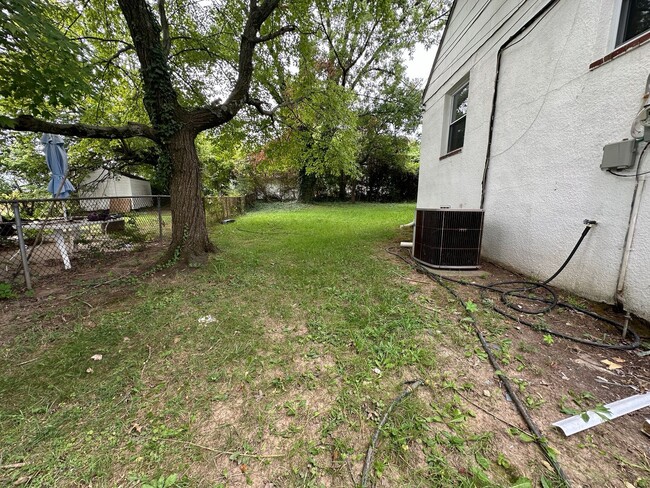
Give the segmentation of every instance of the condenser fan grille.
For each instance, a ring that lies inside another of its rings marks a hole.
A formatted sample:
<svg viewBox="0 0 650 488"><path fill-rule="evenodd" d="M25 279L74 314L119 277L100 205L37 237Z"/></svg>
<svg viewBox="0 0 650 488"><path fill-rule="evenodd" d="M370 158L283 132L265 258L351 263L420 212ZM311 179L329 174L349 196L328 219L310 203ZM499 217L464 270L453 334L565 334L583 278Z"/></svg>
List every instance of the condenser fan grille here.
<svg viewBox="0 0 650 488"><path fill-rule="evenodd" d="M474 269L479 267L483 224L483 210L419 209L416 212L416 219L413 254L418 261L436 268L465 269Z"/></svg>

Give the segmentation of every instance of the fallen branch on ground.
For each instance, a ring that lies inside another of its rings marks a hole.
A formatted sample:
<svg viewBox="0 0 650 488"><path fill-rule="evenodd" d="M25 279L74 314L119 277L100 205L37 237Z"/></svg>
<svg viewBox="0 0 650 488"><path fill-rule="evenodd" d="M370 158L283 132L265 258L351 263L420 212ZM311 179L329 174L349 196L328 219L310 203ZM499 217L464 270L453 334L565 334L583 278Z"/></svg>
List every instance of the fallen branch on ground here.
<svg viewBox="0 0 650 488"><path fill-rule="evenodd" d="M209 451L215 453L223 455L235 456L240 457L247 457L257 459L261 459L280 458L285 457L285 454L278 454L262 455L242 452L230 451L225 451L187 441L178 440L174 439L164 439L173 442L183 444L194 447Z"/></svg>
<svg viewBox="0 0 650 488"><path fill-rule="evenodd" d="M387 421L390 414L397 404L404 400L408 396L412 394L416 389L425 383L422 379L409 382L406 383L411 387L403 391L400 395L395 398L388 408L380 422L373 436L369 447L366 456L361 477L361 488L367 487L368 477L374 456L374 452L382 429Z"/></svg>

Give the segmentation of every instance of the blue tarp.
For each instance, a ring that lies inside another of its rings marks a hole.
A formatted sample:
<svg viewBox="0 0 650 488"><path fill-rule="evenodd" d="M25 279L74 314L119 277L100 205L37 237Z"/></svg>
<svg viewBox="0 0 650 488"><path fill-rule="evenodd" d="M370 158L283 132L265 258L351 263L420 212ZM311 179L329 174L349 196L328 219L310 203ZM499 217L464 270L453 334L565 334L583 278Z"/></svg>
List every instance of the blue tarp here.
<svg viewBox="0 0 650 488"><path fill-rule="evenodd" d="M62 137L58 135L45 133L40 140L45 145L45 151L46 161L52 175L47 190L56 198L58 193L58 198L66 198L76 189L66 178L62 186L62 181L67 177L68 167L67 155L65 151Z"/></svg>

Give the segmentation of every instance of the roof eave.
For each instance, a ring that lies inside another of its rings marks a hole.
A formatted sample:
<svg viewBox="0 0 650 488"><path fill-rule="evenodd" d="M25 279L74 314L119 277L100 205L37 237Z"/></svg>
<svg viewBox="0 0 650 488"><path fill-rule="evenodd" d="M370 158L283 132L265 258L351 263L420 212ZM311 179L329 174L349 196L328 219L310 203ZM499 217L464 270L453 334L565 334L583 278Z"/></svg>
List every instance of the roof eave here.
<svg viewBox="0 0 650 488"><path fill-rule="evenodd" d="M450 9L449 14L445 23L443 34L437 49L435 58L428 78L422 93L422 103L425 104L425 99L432 77L434 70L435 70L439 55L444 42L448 30L447 28L452 17L456 6L459 0L454 0Z"/></svg>

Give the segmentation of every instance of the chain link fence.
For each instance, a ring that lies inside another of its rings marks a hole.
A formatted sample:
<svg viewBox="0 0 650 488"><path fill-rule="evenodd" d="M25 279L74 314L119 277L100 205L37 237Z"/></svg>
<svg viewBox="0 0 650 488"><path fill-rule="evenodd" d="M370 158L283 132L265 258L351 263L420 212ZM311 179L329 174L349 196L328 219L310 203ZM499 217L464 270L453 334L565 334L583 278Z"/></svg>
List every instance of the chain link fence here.
<svg viewBox="0 0 650 488"><path fill-rule="evenodd" d="M241 196L206 196L204 199L207 219L209 224L215 224L242 214L254 206L256 199L255 193Z"/></svg>
<svg viewBox="0 0 650 488"><path fill-rule="evenodd" d="M171 236L171 214L169 208L169 195L150 195L146 196L15 200L0 201L0 281L9 283L23 280L28 289L32 289L32 280L44 280L65 270L73 270L99 258L146 249L149 245L168 241Z"/></svg>

